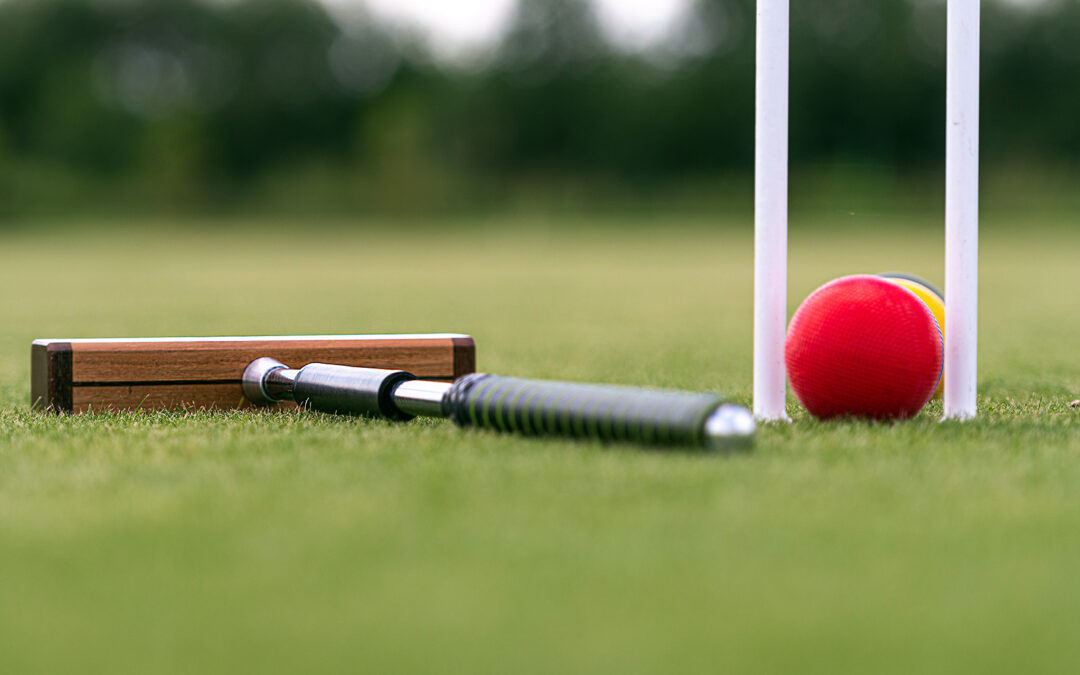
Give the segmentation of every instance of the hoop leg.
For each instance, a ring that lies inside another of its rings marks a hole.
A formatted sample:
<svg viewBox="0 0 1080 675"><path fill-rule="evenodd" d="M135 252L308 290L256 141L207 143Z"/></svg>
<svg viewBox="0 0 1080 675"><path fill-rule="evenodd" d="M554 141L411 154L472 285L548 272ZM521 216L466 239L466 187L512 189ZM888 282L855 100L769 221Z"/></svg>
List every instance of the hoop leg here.
<svg viewBox="0 0 1080 675"><path fill-rule="evenodd" d="M977 394L977 341L979 186L979 112L980 0L948 0L946 182L945 291L946 295L944 413L946 419L970 419L976 416Z"/></svg>
<svg viewBox="0 0 1080 675"><path fill-rule="evenodd" d="M785 420L786 376L784 362L784 346L787 312L788 147L789 65L789 0L757 0L756 82L755 221L754 335L753 412L759 420Z"/></svg>

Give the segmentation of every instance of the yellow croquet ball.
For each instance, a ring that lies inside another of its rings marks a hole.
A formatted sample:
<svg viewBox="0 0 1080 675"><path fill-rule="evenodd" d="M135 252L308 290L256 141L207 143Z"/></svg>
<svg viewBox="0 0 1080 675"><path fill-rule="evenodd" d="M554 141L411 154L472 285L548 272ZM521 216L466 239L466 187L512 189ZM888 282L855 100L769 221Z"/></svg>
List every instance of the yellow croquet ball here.
<svg viewBox="0 0 1080 675"><path fill-rule="evenodd" d="M935 287L926 281L916 276L900 273L888 273L881 276L913 292L930 310L937 322L939 329L944 337L945 315L945 304L943 294ZM937 398L942 397L943 391L944 377L942 376L932 397Z"/></svg>

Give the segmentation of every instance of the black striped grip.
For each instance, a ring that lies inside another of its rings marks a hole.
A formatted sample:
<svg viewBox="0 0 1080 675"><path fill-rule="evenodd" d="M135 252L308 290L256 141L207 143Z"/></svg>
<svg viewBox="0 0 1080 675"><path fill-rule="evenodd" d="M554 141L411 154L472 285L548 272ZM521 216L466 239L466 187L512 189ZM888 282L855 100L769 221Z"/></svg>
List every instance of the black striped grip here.
<svg viewBox="0 0 1080 675"><path fill-rule="evenodd" d="M443 400L443 412L460 426L484 428L530 435L550 435L662 445L704 445L706 419L725 401L717 395L640 389L584 384L538 381L482 374L473 374L457 380Z"/></svg>

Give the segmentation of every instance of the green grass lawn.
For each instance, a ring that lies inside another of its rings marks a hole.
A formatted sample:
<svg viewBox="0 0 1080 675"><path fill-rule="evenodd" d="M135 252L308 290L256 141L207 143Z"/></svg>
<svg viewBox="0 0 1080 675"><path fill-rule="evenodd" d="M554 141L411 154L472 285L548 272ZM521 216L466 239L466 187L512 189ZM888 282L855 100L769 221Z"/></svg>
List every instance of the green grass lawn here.
<svg viewBox="0 0 1080 675"><path fill-rule="evenodd" d="M988 223L983 240L979 421L939 424L940 405L903 424L813 423L792 406L794 425L761 428L753 453L721 456L533 440L462 431L441 420L394 424L307 414L207 413L53 417L29 412L29 342L37 337L457 331L476 336L480 369L504 374L723 391L748 404L751 385L752 234L744 222L516 220L457 223L286 224L165 222L123 226L29 224L0 239L0 673L338 672L895 673L1076 672L1080 655L1080 411L1067 405L1080 396L1080 302L1076 278L1080 233L1058 222ZM904 270L942 281L942 233L936 223L877 216L848 227L822 229L828 218L797 218L791 229L791 309L821 282L846 273Z"/></svg>

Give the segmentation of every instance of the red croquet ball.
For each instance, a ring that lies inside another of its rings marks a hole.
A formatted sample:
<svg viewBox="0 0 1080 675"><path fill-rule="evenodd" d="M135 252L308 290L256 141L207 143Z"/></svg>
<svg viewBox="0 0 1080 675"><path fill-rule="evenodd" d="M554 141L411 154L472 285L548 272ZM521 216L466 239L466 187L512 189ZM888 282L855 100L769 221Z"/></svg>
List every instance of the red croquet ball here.
<svg viewBox="0 0 1080 675"><path fill-rule="evenodd" d="M797 310L789 326L785 348L785 361L792 388L797 398L811 414L818 418L857 417L876 419L899 419L911 417L918 413L932 396L942 372L943 362L942 336L933 315L924 303L911 291L878 276L856 275L834 280L814 291Z"/></svg>

